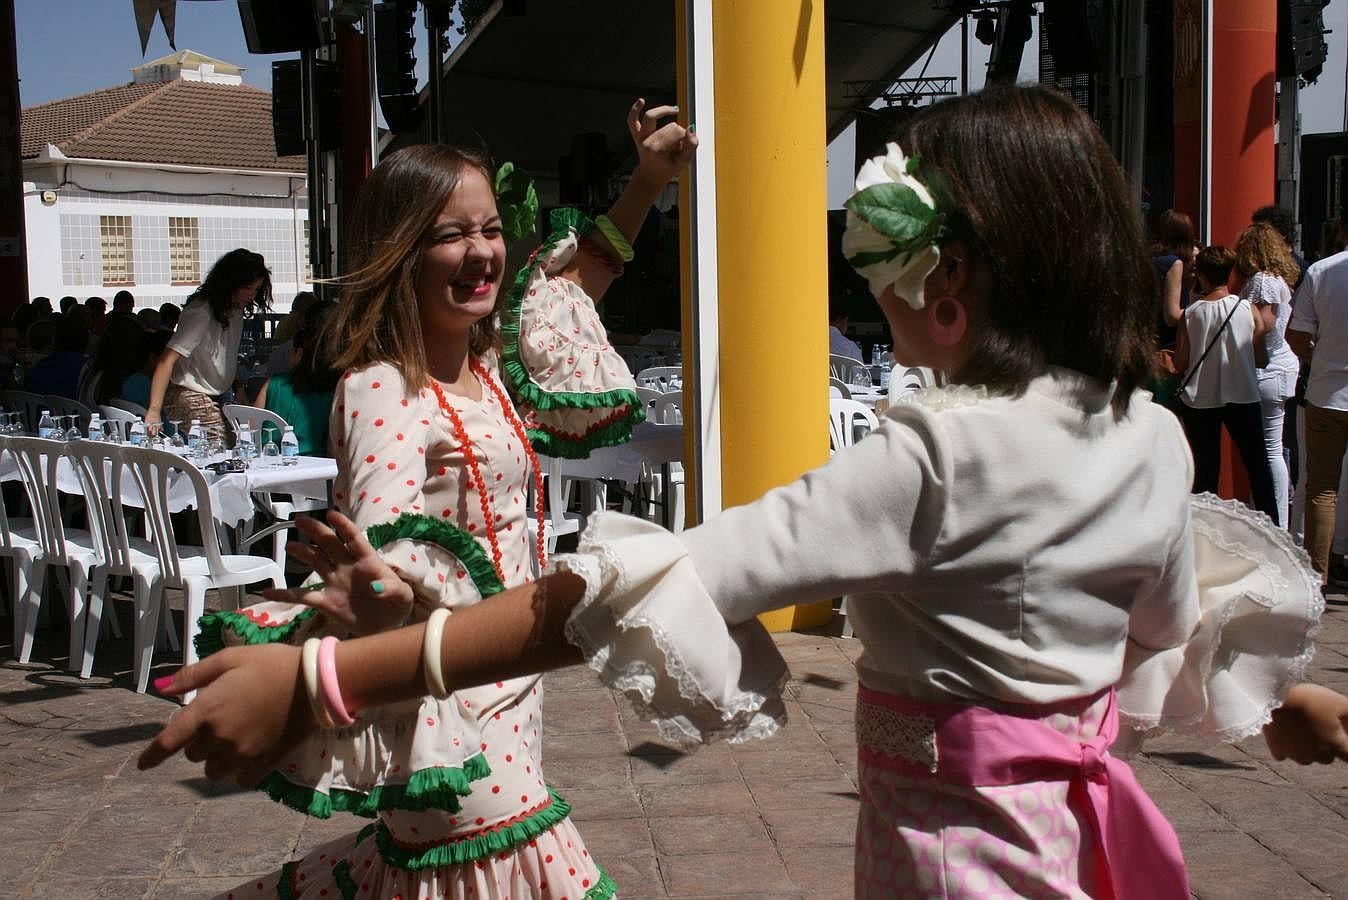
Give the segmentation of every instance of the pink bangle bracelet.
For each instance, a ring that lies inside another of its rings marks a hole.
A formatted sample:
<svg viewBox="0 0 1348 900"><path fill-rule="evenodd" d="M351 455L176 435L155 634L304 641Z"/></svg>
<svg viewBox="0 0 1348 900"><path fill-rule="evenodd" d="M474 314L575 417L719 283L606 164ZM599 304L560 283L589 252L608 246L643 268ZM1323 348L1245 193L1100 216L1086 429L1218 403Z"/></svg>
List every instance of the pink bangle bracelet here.
<svg viewBox="0 0 1348 900"><path fill-rule="evenodd" d="M323 638L319 646L318 655L318 670L322 703L325 709L337 727L349 726L355 721L347 709L340 692L335 663L335 652L338 642L337 638L330 635Z"/></svg>

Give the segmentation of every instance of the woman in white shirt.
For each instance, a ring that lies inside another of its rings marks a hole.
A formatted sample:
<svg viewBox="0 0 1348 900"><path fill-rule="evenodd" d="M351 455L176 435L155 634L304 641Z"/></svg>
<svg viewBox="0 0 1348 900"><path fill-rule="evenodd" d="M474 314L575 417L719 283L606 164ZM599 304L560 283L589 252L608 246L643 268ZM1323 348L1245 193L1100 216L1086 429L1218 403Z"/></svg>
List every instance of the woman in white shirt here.
<svg viewBox="0 0 1348 900"><path fill-rule="evenodd" d="M1194 458L1194 493L1216 493L1221 461L1221 428L1226 426L1248 473L1254 506L1279 523L1270 464L1265 450L1256 359L1263 347L1268 325L1247 300L1230 293L1226 285L1236 257L1228 248L1213 245L1200 252L1196 263L1197 277L1194 302L1186 308L1178 337L1175 364L1184 373L1180 413Z"/></svg>
<svg viewBox="0 0 1348 900"><path fill-rule="evenodd" d="M202 285L188 298L173 335L155 367L151 385L150 400L145 419L149 426L158 426L165 415L170 422L199 420L204 427L223 426L223 418L214 398L230 390L237 369L244 314L249 308L264 312L270 308L272 297L270 273L261 255L240 247L225 254L213 265Z"/></svg>
<svg viewBox="0 0 1348 900"><path fill-rule="evenodd" d="M1236 281L1240 297L1251 304L1265 326L1264 352L1258 372L1258 385L1261 408L1265 449L1272 475L1277 512L1274 520L1286 528L1289 502L1289 469L1283 446L1284 413L1286 401L1294 396L1300 363L1285 339L1286 328L1291 317L1291 285L1297 282L1300 271L1280 233L1267 223L1257 223L1242 231L1236 246Z"/></svg>

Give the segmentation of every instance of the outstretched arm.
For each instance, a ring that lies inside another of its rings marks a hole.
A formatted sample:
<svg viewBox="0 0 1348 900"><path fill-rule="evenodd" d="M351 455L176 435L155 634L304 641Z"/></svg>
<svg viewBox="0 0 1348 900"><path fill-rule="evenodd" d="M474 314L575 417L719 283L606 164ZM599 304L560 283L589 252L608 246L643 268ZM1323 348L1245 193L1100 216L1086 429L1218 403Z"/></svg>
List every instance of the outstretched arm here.
<svg viewBox="0 0 1348 900"><path fill-rule="evenodd" d="M1331 763L1336 758L1348 761L1348 697L1328 688L1308 683L1301 683L1290 689L1282 707L1274 711L1272 720L1264 729L1265 739L1274 758L1280 760L1289 758L1300 764Z"/></svg>

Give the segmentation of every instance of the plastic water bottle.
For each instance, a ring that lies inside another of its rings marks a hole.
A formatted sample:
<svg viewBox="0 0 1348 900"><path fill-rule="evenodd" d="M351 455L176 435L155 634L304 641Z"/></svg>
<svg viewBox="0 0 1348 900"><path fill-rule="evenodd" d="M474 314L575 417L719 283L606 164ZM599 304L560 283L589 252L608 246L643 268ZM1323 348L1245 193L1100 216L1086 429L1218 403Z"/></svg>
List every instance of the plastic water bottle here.
<svg viewBox="0 0 1348 900"><path fill-rule="evenodd" d="M192 419L188 435L187 445L190 452L194 455L200 455L204 453L207 440L206 432L201 424L200 419Z"/></svg>
<svg viewBox="0 0 1348 900"><path fill-rule="evenodd" d="M296 464L299 453L298 440L294 432L293 426L286 425L282 436L280 445L283 464L288 465Z"/></svg>
<svg viewBox="0 0 1348 900"><path fill-rule="evenodd" d="M247 461L256 458L256 448L251 428L248 424L240 424L236 436L235 451L238 458Z"/></svg>
<svg viewBox="0 0 1348 900"><path fill-rule="evenodd" d="M99 413L95 412L91 416L87 432L87 438L91 441L101 441L105 440L103 422Z"/></svg>
<svg viewBox="0 0 1348 900"><path fill-rule="evenodd" d="M143 419L136 419L131 423L128 440L131 447L143 447L146 443L146 426Z"/></svg>
<svg viewBox="0 0 1348 900"><path fill-rule="evenodd" d="M58 428L56 420L52 417L49 410L43 409L40 416L37 429L37 437L45 439L57 439L58 435Z"/></svg>

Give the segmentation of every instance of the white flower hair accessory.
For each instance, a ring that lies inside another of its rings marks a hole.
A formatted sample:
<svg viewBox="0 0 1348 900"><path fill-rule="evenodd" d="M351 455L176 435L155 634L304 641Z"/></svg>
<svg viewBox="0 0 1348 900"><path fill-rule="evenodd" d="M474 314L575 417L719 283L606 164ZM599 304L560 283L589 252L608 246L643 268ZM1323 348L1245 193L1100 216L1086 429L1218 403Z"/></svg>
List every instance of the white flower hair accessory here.
<svg viewBox="0 0 1348 900"><path fill-rule="evenodd" d="M886 154L865 161L857 177L855 191L846 203L847 223L841 247L848 262L868 281L871 292L878 298L892 284L895 294L916 310L925 307L924 281L940 260L939 240L944 220L927 188L914 174L918 159L905 157L897 143L887 143Z"/></svg>

